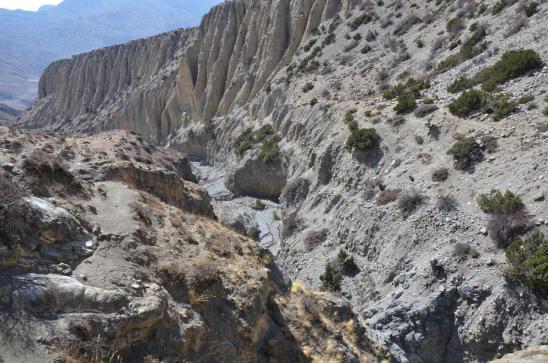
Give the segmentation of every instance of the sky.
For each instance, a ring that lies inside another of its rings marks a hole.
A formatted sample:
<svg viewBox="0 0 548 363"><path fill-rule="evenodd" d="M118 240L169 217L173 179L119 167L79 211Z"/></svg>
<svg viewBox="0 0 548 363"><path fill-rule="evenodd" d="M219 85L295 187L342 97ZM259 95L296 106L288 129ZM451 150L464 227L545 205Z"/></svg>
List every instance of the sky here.
<svg viewBox="0 0 548 363"><path fill-rule="evenodd" d="M19 9L32 11L36 11L42 6L48 4L56 5L63 1L61 0L0 0L0 8L4 8L12 10Z"/></svg>

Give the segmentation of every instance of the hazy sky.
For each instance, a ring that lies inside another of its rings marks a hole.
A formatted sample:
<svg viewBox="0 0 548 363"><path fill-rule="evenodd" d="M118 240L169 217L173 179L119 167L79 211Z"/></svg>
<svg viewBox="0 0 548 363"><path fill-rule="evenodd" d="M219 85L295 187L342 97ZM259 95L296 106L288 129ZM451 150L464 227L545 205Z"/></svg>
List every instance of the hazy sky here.
<svg viewBox="0 0 548 363"><path fill-rule="evenodd" d="M34 11L38 10L42 5L51 4L56 5L63 1L61 0L0 0L0 8L4 8L13 10L18 9Z"/></svg>

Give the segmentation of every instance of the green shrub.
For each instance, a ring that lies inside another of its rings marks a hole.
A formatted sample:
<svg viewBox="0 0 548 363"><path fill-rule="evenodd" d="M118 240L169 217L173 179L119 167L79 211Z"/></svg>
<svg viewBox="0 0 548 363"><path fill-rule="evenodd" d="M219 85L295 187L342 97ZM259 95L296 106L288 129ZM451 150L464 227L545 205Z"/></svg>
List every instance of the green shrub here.
<svg viewBox="0 0 548 363"><path fill-rule="evenodd" d="M453 42L449 45L449 50L453 50L454 49L461 45L461 40L459 39Z"/></svg>
<svg viewBox="0 0 548 363"><path fill-rule="evenodd" d="M465 169L470 167L476 162L483 160L483 152L479 145L476 142L474 138L470 137L461 140L456 142L447 152L447 154L453 156L454 160L454 165L456 169Z"/></svg>
<svg viewBox="0 0 548 363"><path fill-rule="evenodd" d="M238 137L235 142L234 146L237 153L241 155L245 153L245 151L249 150L250 149L255 145L255 141L253 133L251 128L244 130Z"/></svg>
<svg viewBox="0 0 548 363"><path fill-rule="evenodd" d="M441 72L445 72L450 69L458 65L460 61L460 54L457 53L452 55L448 57L444 60L439 63L437 67L437 70Z"/></svg>
<svg viewBox="0 0 548 363"><path fill-rule="evenodd" d="M493 15L497 15L499 13L505 8L515 3L518 0L501 0L499 1L493 5L492 12Z"/></svg>
<svg viewBox="0 0 548 363"><path fill-rule="evenodd" d="M280 139L278 136L274 136L265 142L260 148L259 155L262 160L267 163L274 161L279 157L279 146L278 146Z"/></svg>
<svg viewBox="0 0 548 363"><path fill-rule="evenodd" d="M478 90L473 89L468 91L464 91L459 97L449 104L449 109L451 113L457 116L463 117L467 117L474 113L479 111L485 106L486 106L489 98L487 94L483 92Z"/></svg>
<svg viewBox="0 0 548 363"><path fill-rule="evenodd" d="M365 54L371 51L372 49L370 45L367 44L359 51L363 54Z"/></svg>
<svg viewBox="0 0 548 363"><path fill-rule="evenodd" d="M353 31L359 28L362 24L366 24L372 20L372 16L370 14L364 13L348 23L349 28Z"/></svg>
<svg viewBox="0 0 548 363"><path fill-rule="evenodd" d="M467 89L472 88L475 84L475 82L471 79L463 76L454 81L451 85L448 86L447 91L451 93L457 93Z"/></svg>
<svg viewBox="0 0 548 363"><path fill-rule="evenodd" d="M542 115L548 116L548 106L544 108L542 112L544 114Z"/></svg>
<svg viewBox="0 0 548 363"><path fill-rule="evenodd" d="M416 44L418 48L423 48L425 44L424 45L424 41L420 38L417 38L415 41Z"/></svg>
<svg viewBox="0 0 548 363"><path fill-rule="evenodd" d="M321 286L321 290L326 291L340 291L343 275L351 275L359 272L359 269L355 262L354 257L350 255L345 251L342 248L335 259L327 264L324 273L320 276Z"/></svg>
<svg viewBox="0 0 548 363"><path fill-rule="evenodd" d="M417 106L416 101L415 95L414 94L410 92L406 92L398 97L398 102L394 109L395 110L397 114L406 114L411 112L415 110Z"/></svg>
<svg viewBox="0 0 548 363"><path fill-rule="evenodd" d="M518 240L510 244L506 250L506 257L512 268L511 275L527 286L544 297L548 299L548 242L544 239L544 235L540 232L536 232L529 238L525 240Z"/></svg>
<svg viewBox="0 0 548 363"><path fill-rule="evenodd" d="M336 38L335 34L333 33L329 33L327 37L323 40L322 45L322 46L326 46L335 42Z"/></svg>
<svg viewBox="0 0 548 363"><path fill-rule="evenodd" d="M325 268L325 272L320 276L321 286L321 290L326 291L341 291L341 284L343 276L341 271L335 266L331 263L328 263Z"/></svg>
<svg viewBox="0 0 548 363"><path fill-rule="evenodd" d="M517 50L509 51L503 54L501 60L491 67L489 67L478 73L475 78L478 83L502 84L509 80L520 77L530 72L542 68L543 63L539 55L535 51L530 49L525 50Z"/></svg>
<svg viewBox="0 0 548 363"><path fill-rule="evenodd" d="M505 96L501 96L497 98L494 98L493 103L493 107L494 107L492 115L493 120L496 121L502 120L511 114L516 110L517 103L508 99L509 98Z"/></svg>
<svg viewBox="0 0 548 363"><path fill-rule="evenodd" d="M374 148L378 142L378 136L374 128L368 128L360 129L354 120L354 124L349 125L351 132L348 139L346 144L346 148L350 151L356 149L362 151Z"/></svg>
<svg viewBox="0 0 548 363"><path fill-rule="evenodd" d="M458 17L459 18L454 18L449 20L446 25L446 28L449 33L455 33L459 32L464 29L464 21L462 18Z"/></svg>
<svg viewBox="0 0 548 363"><path fill-rule="evenodd" d="M535 98L535 96L533 95L525 95L521 97L520 97L518 101L520 105L521 104L526 104L534 100Z"/></svg>
<svg viewBox="0 0 548 363"><path fill-rule="evenodd" d="M274 133L273 129L271 125L267 124L259 129L256 133L255 136L255 143L259 143L264 141L265 140Z"/></svg>
<svg viewBox="0 0 548 363"><path fill-rule="evenodd" d="M472 34L462 45L460 53L462 59L466 60L474 57L480 54L487 49L487 43L480 43L487 35L487 28L484 26L479 26Z"/></svg>
<svg viewBox="0 0 548 363"><path fill-rule="evenodd" d="M530 17L534 15L538 10L539 3L534 1L532 2L526 6L525 11L527 17Z"/></svg>
<svg viewBox="0 0 548 363"><path fill-rule="evenodd" d="M477 200L478 204L483 212L487 214L512 214L524 208L523 204L520 197L508 190L504 194L497 189L493 189L487 194L481 194Z"/></svg>
<svg viewBox="0 0 548 363"><path fill-rule="evenodd" d="M305 94L306 93L313 89L314 88L314 84L310 82L308 82L303 86L302 90Z"/></svg>
<svg viewBox="0 0 548 363"><path fill-rule="evenodd" d="M430 81L418 81L413 78L409 78L406 83L399 83L390 89L384 92L383 97L388 100L390 99L394 99L406 93L410 92L418 99L421 95L421 90L427 89L431 87Z"/></svg>

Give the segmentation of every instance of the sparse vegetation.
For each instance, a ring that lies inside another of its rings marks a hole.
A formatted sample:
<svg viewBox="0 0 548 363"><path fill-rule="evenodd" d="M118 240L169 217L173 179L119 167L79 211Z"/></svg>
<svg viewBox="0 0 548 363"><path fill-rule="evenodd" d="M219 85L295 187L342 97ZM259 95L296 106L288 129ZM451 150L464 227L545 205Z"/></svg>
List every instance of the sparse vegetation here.
<svg viewBox="0 0 548 363"><path fill-rule="evenodd" d="M416 190L413 189L406 191L399 196L398 201L398 208L401 212L404 217L405 218L409 217L417 208L425 202L426 198L423 194Z"/></svg>
<svg viewBox="0 0 548 363"><path fill-rule="evenodd" d="M548 241L546 241L544 235L540 232L536 232L530 238L523 240L517 240L510 244L506 250L506 256L508 261L512 267L511 275L533 290L541 295L545 298L548 298Z"/></svg>
<svg viewBox="0 0 548 363"><path fill-rule="evenodd" d="M354 257L350 255L345 251L342 248L335 259L327 264L324 273L320 277L320 281L322 282L321 289L324 291L340 291L343 275L352 275L358 273L359 269L355 262Z"/></svg>
<svg viewBox="0 0 548 363"><path fill-rule="evenodd" d="M406 92L398 97L398 102L397 104L394 108L397 114L406 114L411 112L415 110L417 106L415 96L410 92Z"/></svg>
<svg viewBox="0 0 548 363"><path fill-rule="evenodd" d="M328 230L324 228L323 229L317 230L312 230L307 232L304 238L304 239L303 243L306 251L310 251L314 249L323 243L326 239L328 235Z"/></svg>
<svg viewBox="0 0 548 363"><path fill-rule="evenodd" d="M236 151L239 155L243 155L246 151L252 149L256 144L264 142L267 138L273 135L273 130L271 125L266 125L254 133L251 128L244 130L237 138L234 145Z"/></svg>
<svg viewBox="0 0 548 363"><path fill-rule="evenodd" d="M465 28L464 21L460 16L456 18L451 19L447 22L446 27L447 31L451 34L455 34L461 31Z"/></svg>
<svg viewBox="0 0 548 363"><path fill-rule="evenodd" d="M493 189L487 194L481 194L478 198L478 203L483 212L489 214L511 214L516 212L520 210L524 207L520 197L511 192L507 190L504 194L498 190Z"/></svg>
<svg viewBox="0 0 548 363"><path fill-rule="evenodd" d="M528 216L525 212L525 207L522 202L520 197L508 190L504 194L498 190L494 189L488 193L480 195L477 200L480 207L484 213L491 215L488 225L488 230L491 237L499 247L505 248L512 241L524 233L532 226Z"/></svg>
<svg viewBox="0 0 548 363"><path fill-rule="evenodd" d="M378 136L374 128L359 128L354 120L349 126L351 132L347 141L346 146L347 150L351 151L355 150L364 151L374 148L378 143Z"/></svg>
<svg viewBox="0 0 548 363"><path fill-rule="evenodd" d="M386 189L380 193L376 200L376 204L380 206L381 205L385 205L390 203L396 201L401 190L397 189Z"/></svg>
<svg viewBox="0 0 548 363"><path fill-rule="evenodd" d="M275 161L279 156L279 147L278 145L281 139L277 136L274 136L263 143L259 151L259 156L264 162L269 163Z"/></svg>
<svg viewBox="0 0 548 363"><path fill-rule="evenodd" d="M531 1L525 8L525 13L527 17L530 17L534 15L538 10L539 3L535 1Z"/></svg>
<svg viewBox="0 0 548 363"><path fill-rule="evenodd" d="M314 88L314 84L310 82L308 82L303 86L302 90L305 94L306 93L313 89Z"/></svg>
<svg viewBox="0 0 548 363"><path fill-rule="evenodd" d="M483 152L479 145L477 144L475 138L469 137L458 141L448 150L447 154L453 156L454 160L454 165L456 169L466 169L470 167L475 163L483 160Z"/></svg>
<svg viewBox="0 0 548 363"><path fill-rule="evenodd" d="M456 209L458 204L456 199L451 195L447 194L439 195L436 205L437 208L442 211L448 212L452 211Z"/></svg>
<svg viewBox="0 0 548 363"><path fill-rule="evenodd" d="M474 248L468 244L459 242L460 243L455 244L454 248L453 253L454 256L460 259L465 259L469 257L474 258L478 258L479 256L479 252Z"/></svg>
<svg viewBox="0 0 548 363"><path fill-rule="evenodd" d="M530 49L525 50L515 50L504 53L501 58L496 64L481 71L475 77L477 83L488 84L490 83L495 85L504 83L509 80L520 77L528 73L539 69L542 67L543 63L539 55L535 51Z"/></svg>
<svg viewBox="0 0 548 363"><path fill-rule="evenodd" d="M448 168L442 167L441 168L435 169L432 173L432 180L437 182L441 182L446 181L449 175L449 171Z"/></svg>
<svg viewBox="0 0 548 363"><path fill-rule="evenodd" d="M372 16L368 13L364 13L351 21L347 24L349 28L353 31L357 30L362 24L366 24L372 20Z"/></svg>
<svg viewBox="0 0 548 363"><path fill-rule="evenodd" d="M320 276L321 286L322 291L340 291L341 287L342 278L343 278L341 270L336 268L333 263L328 263L325 268L325 272Z"/></svg>
<svg viewBox="0 0 548 363"><path fill-rule="evenodd" d="M487 105L488 99L488 95L482 91L473 89L463 92L459 97L449 104L448 108L451 113L458 116L463 117L467 117L474 113L478 112Z"/></svg>
<svg viewBox="0 0 548 363"><path fill-rule="evenodd" d="M496 15L506 8L506 7L510 6L516 2L518 1L516 0L500 0L494 4L491 11L492 13L492 15Z"/></svg>
<svg viewBox="0 0 548 363"><path fill-rule="evenodd" d="M476 84L473 80L466 77L461 77L456 80L450 85L448 86L447 91L451 93L457 93L467 89L471 88Z"/></svg>

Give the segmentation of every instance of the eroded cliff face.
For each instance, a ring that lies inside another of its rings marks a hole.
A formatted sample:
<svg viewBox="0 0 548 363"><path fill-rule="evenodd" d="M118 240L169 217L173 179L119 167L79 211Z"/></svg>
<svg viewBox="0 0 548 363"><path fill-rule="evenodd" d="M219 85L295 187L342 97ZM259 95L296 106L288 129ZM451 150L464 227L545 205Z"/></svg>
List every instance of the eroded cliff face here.
<svg viewBox="0 0 548 363"><path fill-rule="evenodd" d="M163 143L183 126L193 122L208 123L215 115L225 115L236 107L245 105L285 66L291 61L304 36L314 30L324 21L339 15L344 16L351 7L351 2L344 0L291 0L247 1L237 0L215 7L206 15L198 28L176 31L118 46L110 47L56 62L48 67L40 80L38 101L21 118L20 125L32 128L44 128L60 130L92 132L121 128L138 132L158 143ZM192 150L204 157L204 148Z"/></svg>

